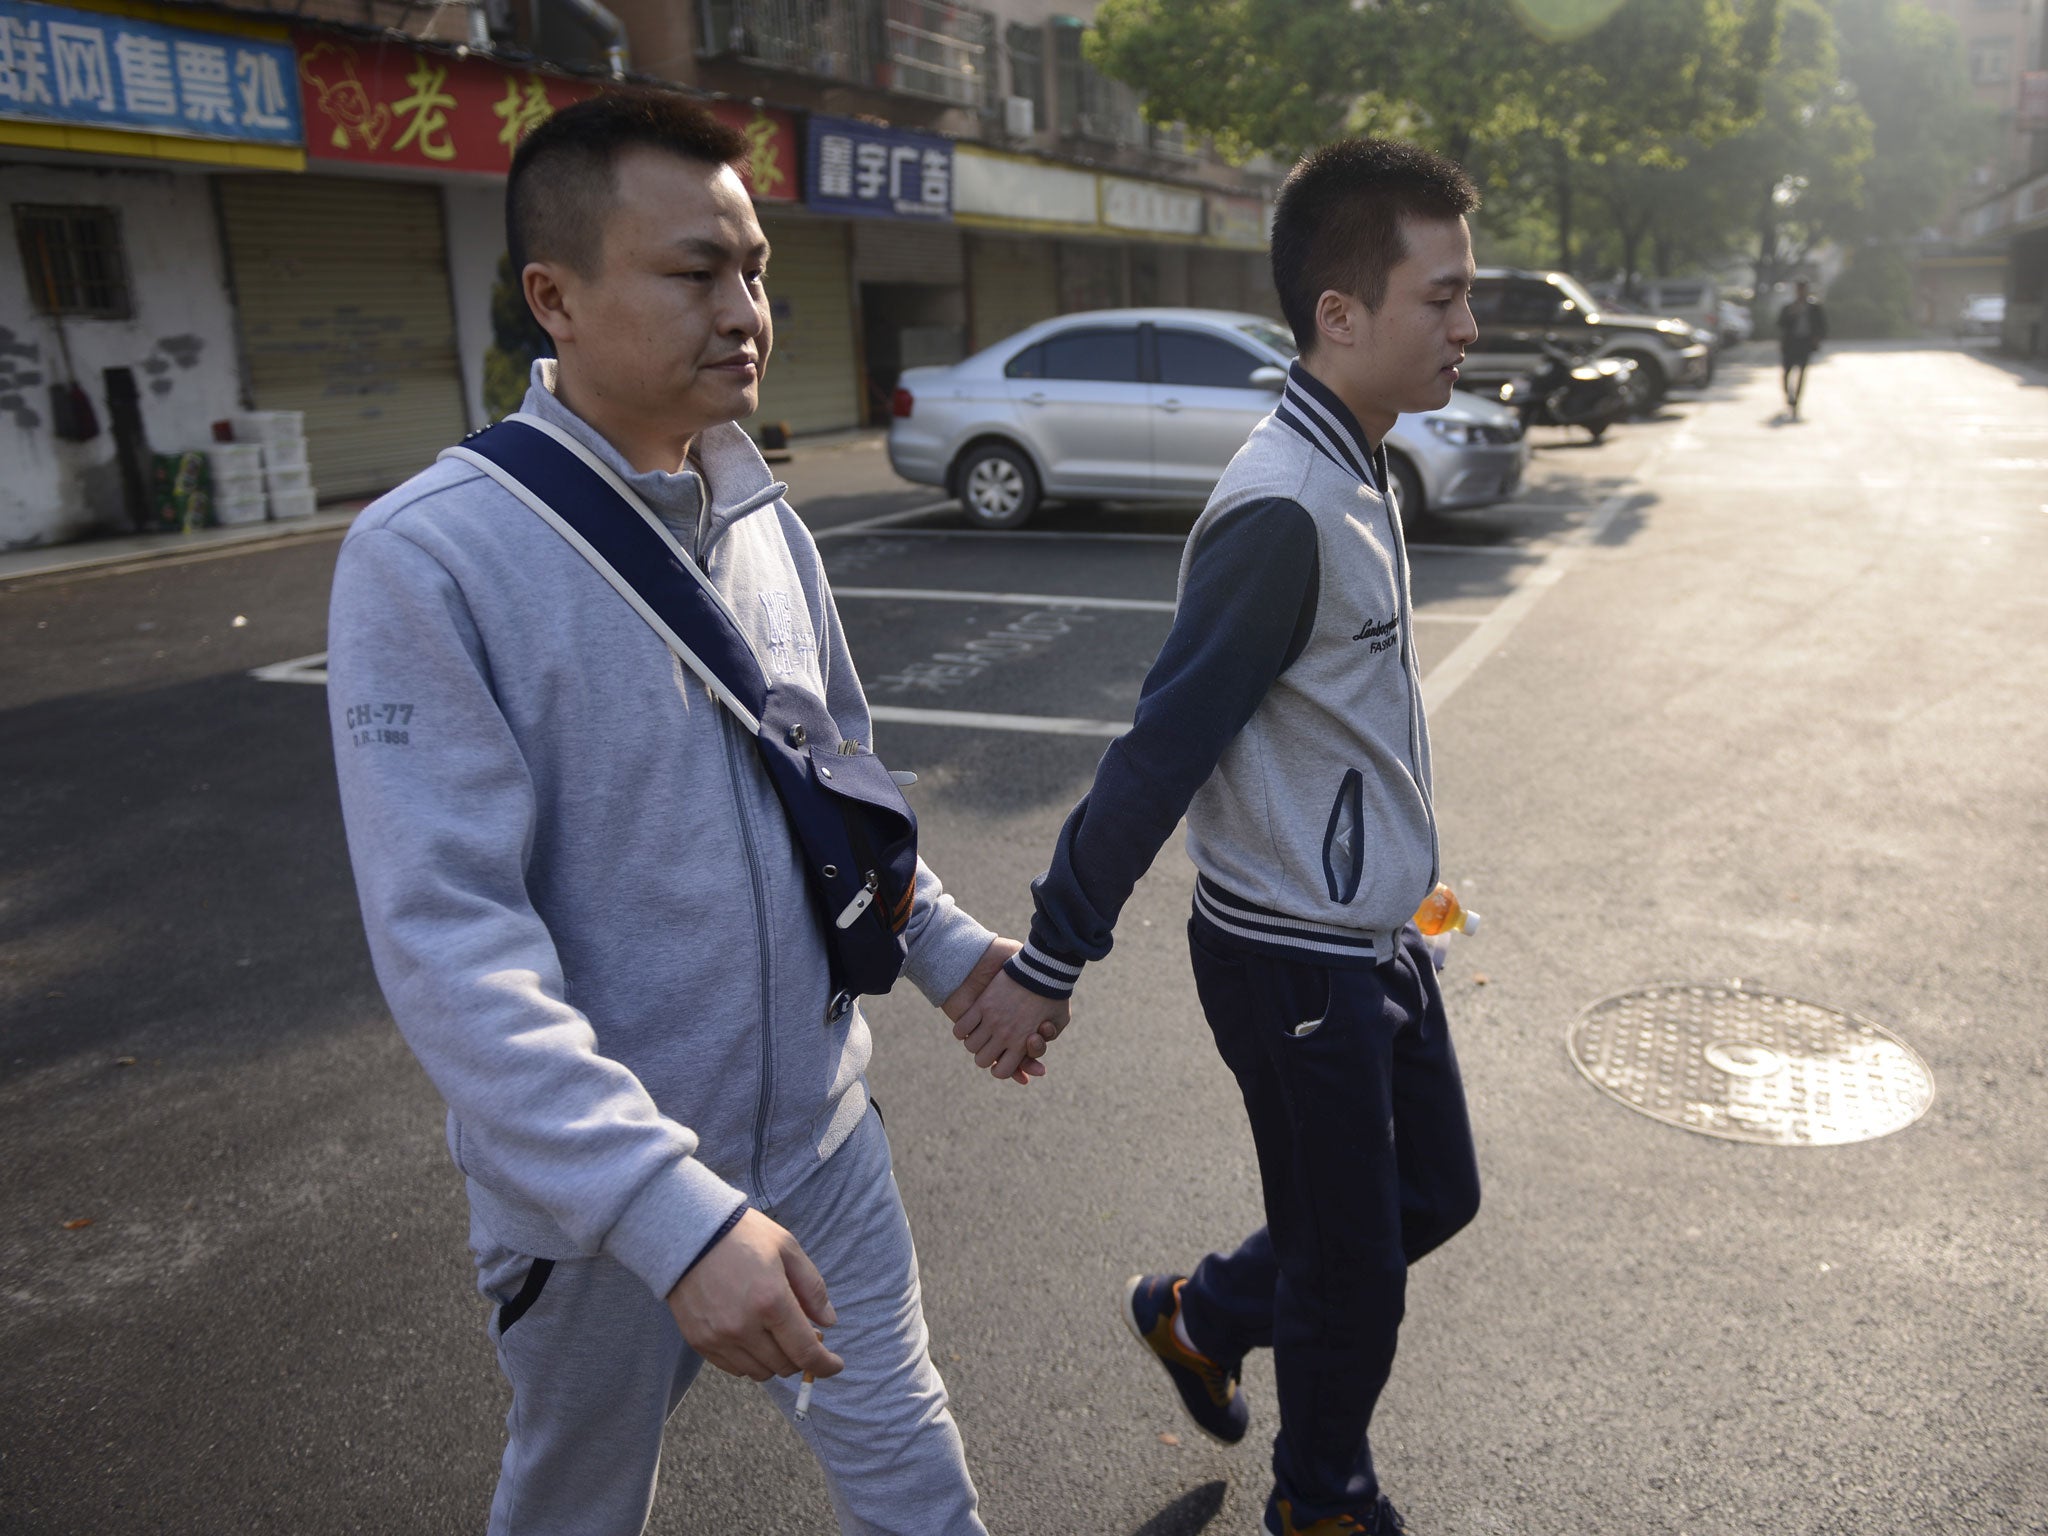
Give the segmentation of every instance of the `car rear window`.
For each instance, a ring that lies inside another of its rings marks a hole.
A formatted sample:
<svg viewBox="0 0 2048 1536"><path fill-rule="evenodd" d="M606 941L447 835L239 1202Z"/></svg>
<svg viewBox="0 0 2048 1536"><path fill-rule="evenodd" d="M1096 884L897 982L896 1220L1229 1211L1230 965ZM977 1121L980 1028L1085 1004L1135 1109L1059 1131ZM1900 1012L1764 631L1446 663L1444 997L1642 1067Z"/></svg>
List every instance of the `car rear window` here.
<svg viewBox="0 0 2048 1536"><path fill-rule="evenodd" d="M1702 284L1661 284L1656 291L1659 303L1664 306L1683 308L1697 306L1703 302L1705 294Z"/></svg>
<svg viewBox="0 0 2048 1536"><path fill-rule="evenodd" d="M1560 307L1560 294L1547 283L1518 283L1510 284L1503 295L1498 315L1502 322L1512 325L1543 324L1554 318Z"/></svg>
<svg viewBox="0 0 2048 1536"><path fill-rule="evenodd" d="M1064 332L1047 338L1014 358L1005 370L1008 377L1117 382L1139 382L1137 332L1135 328L1097 328Z"/></svg>
<svg viewBox="0 0 2048 1536"><path fill-rule="evenodd" d="M1161 328L1157 334L1159 379L1161 383L1186 387L1250 388L1250 373L1262 365L1262 360L1224 339L1202 333Z"/></svg>

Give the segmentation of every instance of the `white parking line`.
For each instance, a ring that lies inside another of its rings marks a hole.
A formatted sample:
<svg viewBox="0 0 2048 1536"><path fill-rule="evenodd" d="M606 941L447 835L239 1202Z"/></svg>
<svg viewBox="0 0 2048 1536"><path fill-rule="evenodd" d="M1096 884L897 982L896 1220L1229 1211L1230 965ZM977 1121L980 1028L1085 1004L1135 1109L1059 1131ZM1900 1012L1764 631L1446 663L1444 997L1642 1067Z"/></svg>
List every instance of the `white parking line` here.
<svg viewBox="0 0 2048 1536"><path fill-rule="evenodd" d="M994 604L1027 606L1041 608L1075 608L1172 614L1176 607L1172 601L1158 600L1078 597L1041 594L842 586L834 584L833 591L836 598Z"/></svg>
<svg viewBox="0 0 2048 1536"><path fill-rule="evenodd" d="M1561 540L1541 566L1521 581L1484 621L1424 678L1424 704L1429 711L1437 711L1505 641L1509 635L1550 589L1558 584L1585 549L1599 540L1618 514L1640 492L1629 490L1612 493L1586 523ZM1638 469L1639 482L1648 482L1667 451L1661 447L1652 451Z"/></svg>
<svg viewBox="0 0 2048 1536"><path fill-rule="evenodd" d="M957 501L950 498L914 507L813 531L813 540L821 540L866 532L873 529L891 527L898 523L939 511L957 507Z"/></svg>
<svg viewBox="0 0 2048 1536"><path fill-rule="evenodd" d="M248 675L253 679L270 682L314 684L324 685L329 679L326 669L327 653L322 652L253 669Z"/></svg>
<svg viewBox="0 0 2048 1536"><path fill-rule="evenodd" d="M1540 559L1552 546L1548 544L1521 546L1478 546L1408 543L1404 546L1410 554L1445 555L1471 555L1518 559Z"/></svg>
<svg viewBox="0 0 2048 1536"><path fill-rule="evenodd" d="M1037 529L1000 530L960 528L891 528L889 536L893 538L916 537L940 539L949 538L983 541L1009 540L1014 541L1075 540L1085 541L1185 544L1187 535L1093 530L1069 531ZM879 524L880 519L872 523L851 524L819 533L818 538L827 534L863 531Z"/></svg>
<svg viewBox="0 0 2048 1536"><path fill-rule="evenodd" d="M973 729L1086 737L1119 737L1130 728L1130 723L1062 717L1047 717L926 709L898 706L872 706L870 712L875 722L946 726Z"/></svg>

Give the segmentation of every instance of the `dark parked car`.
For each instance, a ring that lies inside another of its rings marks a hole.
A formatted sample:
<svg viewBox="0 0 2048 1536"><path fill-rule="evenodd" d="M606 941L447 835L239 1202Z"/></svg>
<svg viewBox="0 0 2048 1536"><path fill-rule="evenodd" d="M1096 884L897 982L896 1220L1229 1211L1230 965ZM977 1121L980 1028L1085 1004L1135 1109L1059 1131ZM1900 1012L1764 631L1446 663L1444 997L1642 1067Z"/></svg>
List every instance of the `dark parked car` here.
<svg viewBox="0 0 2048 1536"><path fill-rule="evenodd" d="M1502 383L1534 373L1542 364L1545 346L1560 347L1577 356L1593 359L1613 357L1636 362L1639 397L1644 408L1654 407L1671 387L1699 387L1711 378L1712 352L1684 321L1606 311L1567 273L1483 268L1478 274L1470 301L1480 334L1467 351L1461 384L1492 394Z"/></svg>

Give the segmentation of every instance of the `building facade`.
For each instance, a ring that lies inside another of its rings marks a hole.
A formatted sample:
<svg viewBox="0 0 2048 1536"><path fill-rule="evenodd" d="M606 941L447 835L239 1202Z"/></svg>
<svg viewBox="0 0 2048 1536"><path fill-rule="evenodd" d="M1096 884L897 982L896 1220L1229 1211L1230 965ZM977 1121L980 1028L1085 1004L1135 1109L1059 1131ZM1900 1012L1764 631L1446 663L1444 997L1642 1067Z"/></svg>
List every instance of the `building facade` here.
<svg viewBox="0 0 2048 1536"><path fill-rule="evenodd" d="M749 137L748 182L774 249L769 288L777 335L759 419L800 436L880 422L900 368L953 360L1052 313L1132 302L1272 309L1263 258L1271 174L1228 167L1180 134L1145 123L1129 90L1095 73L1080 50L1087 19L1024 0L977 9L935 0L547 0L414 7L385 0L294 0L289 21L270 11L117 0L0 0L0 174L16 236L0 259L0 451L14 472L0 482L0 549L130 528L148 511L150 454L206 446L219 424L246 410L303 412L312 480L325 500L375 496L516 401L536 335L504 262L502 179L521 135L554 110L624 79L693 94Z"/></svg>
<svg viewBox="0 0 2048 1536"><path fill-rule="evenodd" d="M2040 155L2048 120L2048 72L2042 59L2044 0L1920 0L1925 7L1955 22L1965 53L1973 97L1992 126L1983 156L1972 169L1966 185L1955 189L1943 227L1915 244L1916 319L1930 331L1954 327L1973 296L2004 293L2012 280L2010 239L1971 234L1972 227L1983 222L1973 212L2044 169Z"/></svg>

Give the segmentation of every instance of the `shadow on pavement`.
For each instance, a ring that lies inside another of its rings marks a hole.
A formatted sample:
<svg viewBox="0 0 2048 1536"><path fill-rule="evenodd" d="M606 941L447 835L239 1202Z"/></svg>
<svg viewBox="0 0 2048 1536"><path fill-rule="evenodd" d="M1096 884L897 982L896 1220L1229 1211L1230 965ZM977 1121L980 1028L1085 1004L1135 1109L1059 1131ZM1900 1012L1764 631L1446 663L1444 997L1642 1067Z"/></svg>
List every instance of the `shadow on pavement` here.
<svg viewBox="0 0 2048 1536"><path fill-rule="evenodd" d="M1227 1484L1219 1479L1199 1486L1176 1499L1134 1531L1132 1536L1192 1536L1207 1529L1221 1509L1227 1492Z"/></svg>
<svg viewBox="0 0 2048 1536"><path fill-rule="evenodd" d="M0 793L11 812L0 820L0 885L9 895L0 915L0 1075L95 1052L201 1054L226 1060L382 1012L362 934L343 837L322 690L263 684L231 675L126 693L73 695L0 712Z"/></svg>
<svg viewBox="0 0 2048 1536"><path fill-rule="evenodd" d="M1969 349L1972 357L2011 376L2021 387L2048 388L2048 358L2028 360L1994 352Z"/></svg>
<svg viewBox="0 0 2048 1536"><path fill-rule="evenodd" d="M1646 525L1648 509L1657 504L1659 497L1647 492L1632 497L1618 509L1596 540L1601 547L1615 547L1626 543L1637 535Z"/></svg>

